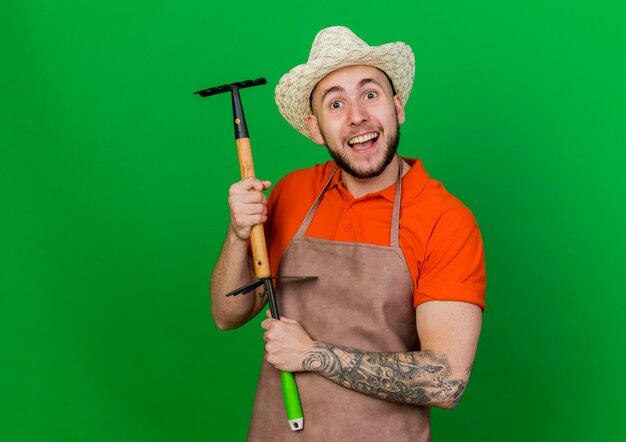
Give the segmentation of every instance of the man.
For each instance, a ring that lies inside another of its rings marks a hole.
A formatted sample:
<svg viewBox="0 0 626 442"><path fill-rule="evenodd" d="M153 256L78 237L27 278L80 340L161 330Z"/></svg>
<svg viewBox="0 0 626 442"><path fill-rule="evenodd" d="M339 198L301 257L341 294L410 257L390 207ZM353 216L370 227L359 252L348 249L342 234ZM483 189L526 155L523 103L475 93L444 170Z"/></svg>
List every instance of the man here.
<svg viewBox="0 0 626 442"><path fill-rule="evenodd" d="M459 402L468 381L478 341L484 304L485 276L482 240L472 213L426 173L420 161L398 157L399 125L405 122L404 106L411 90L414 74L414 55L404 42L370 47L345 27L331 27L317 34L307 63L294 68L281 79L276 89L276 102L281 113L294 128L318 144L326 146L334 161L290 173L274 187L268 202L262 192L271 186L266 180L246 179L231 186L229 198L231 221L224 246L212 277L212 308L215 321L221 329L237 328L256 315L267 301L261 289L253 295L226 298L222 295L253 280L247 243L252 225L265 223L274 275L318 276L314 279L280 279L277 290L282 320L266 319L263 323L266 354L261 371L249 434L249 440L347 441L351 440L430 441L430 406L452 408ZM304 429L298 433L289 430L282 402L279 370L295 372L305 417Z"/></svg>

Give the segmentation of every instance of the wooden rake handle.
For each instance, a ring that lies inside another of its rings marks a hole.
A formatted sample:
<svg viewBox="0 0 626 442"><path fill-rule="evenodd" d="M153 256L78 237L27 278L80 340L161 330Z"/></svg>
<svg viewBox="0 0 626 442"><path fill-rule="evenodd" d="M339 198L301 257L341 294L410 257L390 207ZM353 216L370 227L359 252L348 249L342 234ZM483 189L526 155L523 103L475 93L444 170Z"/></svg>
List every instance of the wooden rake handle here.
<svg viewBox="0 0 626 442"><path fill-rule="evenodd" d="M268 255L263 226L262 224L257 224L251 228L250 240L253 254L255 274L257 278L264 278L271 277L271 271L269 263ZM242 179L250 177L255 177L255 173L252 154L250 144L250 139L248 137L236 139L240 170Z"/></svg>

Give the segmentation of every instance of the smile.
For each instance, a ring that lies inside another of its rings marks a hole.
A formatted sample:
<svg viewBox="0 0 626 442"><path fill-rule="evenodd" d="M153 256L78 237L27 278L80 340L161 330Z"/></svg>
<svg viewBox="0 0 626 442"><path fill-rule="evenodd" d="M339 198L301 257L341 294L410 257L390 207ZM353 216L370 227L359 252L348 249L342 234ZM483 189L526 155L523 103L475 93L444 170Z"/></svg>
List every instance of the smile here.
<svg viewBox="0 0 626 442"><path fill-rule="evenodd" d="M351 146L364 143L370 140L372 140L376 141L379 135L377 132L370 132L354 137L349 140L348 139L348 144Z"/></svg>

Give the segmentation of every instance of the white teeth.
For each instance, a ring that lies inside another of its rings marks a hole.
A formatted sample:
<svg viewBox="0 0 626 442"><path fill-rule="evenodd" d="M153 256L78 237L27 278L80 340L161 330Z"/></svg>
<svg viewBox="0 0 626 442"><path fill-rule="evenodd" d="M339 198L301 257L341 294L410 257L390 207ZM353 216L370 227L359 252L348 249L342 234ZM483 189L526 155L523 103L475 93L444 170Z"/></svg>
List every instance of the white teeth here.
<svg viewBox="0 0 626 442"><path fill-rule="evenodd" d="M354 145L352 144L362 143L369 140L376 138L378 134L374 132L371 132L364 135L355 137L349 140L347 144Z"/></svg>

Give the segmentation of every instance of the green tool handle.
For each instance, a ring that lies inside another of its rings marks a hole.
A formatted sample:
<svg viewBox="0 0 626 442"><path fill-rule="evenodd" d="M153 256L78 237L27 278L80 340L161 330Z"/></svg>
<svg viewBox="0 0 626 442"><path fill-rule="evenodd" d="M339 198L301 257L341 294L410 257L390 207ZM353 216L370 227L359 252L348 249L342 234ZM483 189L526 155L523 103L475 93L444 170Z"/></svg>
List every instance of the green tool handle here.
<svg viewBox="0 0 626 442"><path fill-rule="evenodd" d="M303 415L297 385L293 373L285 371L281 371L282 388L285 407L289 425L293 431L298 431L303 429ZM271 314L274 319L280 319L280 315L274 293L273 283L271 279L267 279L264 281L269 300Z"/></svg>
<svg viewBox="0 0 626 442"><path fill-rule="evenodd" d="M286 411L290 427L294 431L300 431L303 427L303 415L297 386L292 372L281 371L282 385L283 394Z"/></svg>
<svg viewBox="0 0 626 442"><path fill-rule="evenodd" d="M271 271L268 258L267 248L265 240L263 226L257 223L252 229L250 239L252 248L256 278L263 278L268 295L271 313L274 319L280 319L278 308L274 294L274 289L271 277ZM298 431L303 429L303 417L298 390L293 374L290 372L281 371L282 385L284 401L289 424L293 431ZM236 139L240 168L242 178L253 177L255 176L254 166L249 138L244 137Z"/></svg>

